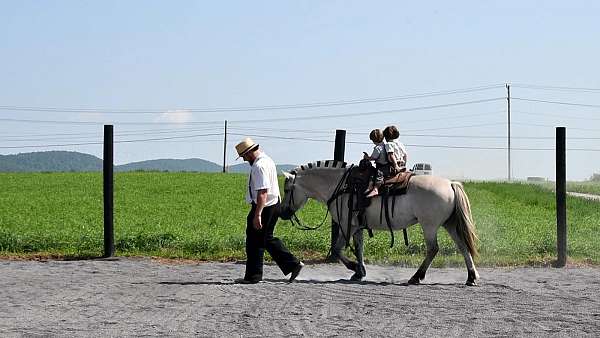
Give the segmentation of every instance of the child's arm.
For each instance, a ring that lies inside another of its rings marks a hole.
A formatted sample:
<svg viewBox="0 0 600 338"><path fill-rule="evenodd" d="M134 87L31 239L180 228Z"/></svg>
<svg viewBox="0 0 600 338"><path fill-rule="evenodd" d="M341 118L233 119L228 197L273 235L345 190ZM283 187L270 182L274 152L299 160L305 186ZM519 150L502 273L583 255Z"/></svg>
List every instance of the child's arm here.
<svg viewBox="0 0 600 338"><path fill-rule="evenodd" d="M363 159L369 160L372 161L377 159L378 158L377 156L369 155L365 152L363 152Z"/></svg>
<svg viewBox="0 0 600 338"><path fill-rule="evenodd" d="M396 171L400 171L400 168L398 164L398 160L397 160L395 155L393 152L389 152L388 155L388 159L392 166Z"/></svg>

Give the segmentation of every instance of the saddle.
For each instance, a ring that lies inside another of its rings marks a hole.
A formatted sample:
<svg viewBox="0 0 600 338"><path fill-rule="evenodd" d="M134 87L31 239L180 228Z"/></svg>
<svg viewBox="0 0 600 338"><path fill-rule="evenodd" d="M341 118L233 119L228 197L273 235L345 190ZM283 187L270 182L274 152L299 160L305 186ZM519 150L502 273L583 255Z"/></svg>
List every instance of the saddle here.
<svg viewBox="0 0 600 338"><path fill-rule="evenodd" d="M408 171L401 171L394 176L387 179L384 183L384 187L383 191L387 193L388 196L395 196L405 194L410 180L415 173Z"/></svg>
<svg viewBox="0 0 600 338"><path fill-rule="evenodd" d="M358 216L361 223L365 223L364 226L368 231L370 237L374 237L372 231L366 224L364 217L364 210L371 205L372 198L365 198L364 191L369 187L369 182L374 180L374 175L376 175L376 170L368 161L361 161L358 167L353 167L349 173L344 191L350 193L348 204L349 214L353 211L358 211ZM413 175L411 171L402 171L387 179L380 188L381 205L380 218L380 223L384 215L386 219L391 236L391 243L390 247L393 247L394 241L394 236L390 222L390 211L388 205L388 201L391 196L392 200L392 207L391 216L393 217L394 208L396 200L396 196L405 194L410 180ZM408 238L406 229L403 230L405 245L408 245Z"/></svg>
<svg viewBox="0 0 600 338"><path fill-rule="evenodd" d="M361 162L359 166L351 168L351 170L348 176L346 184L345 191L350 193L355 201L355 204L351 202L349 209L361 211L370 205L370 199L365 198L364 191L367 189L372 178L374 168L369 164L368 166Z"/></svg>

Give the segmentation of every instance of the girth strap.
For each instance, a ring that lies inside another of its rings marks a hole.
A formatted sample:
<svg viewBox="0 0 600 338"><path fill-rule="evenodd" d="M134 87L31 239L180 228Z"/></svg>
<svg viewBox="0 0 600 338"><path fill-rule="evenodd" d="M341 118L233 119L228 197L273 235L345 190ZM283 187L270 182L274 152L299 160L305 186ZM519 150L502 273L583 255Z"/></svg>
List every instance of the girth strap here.
<svg viewBox="0 0 600 338"><path fill-rule="evenodd" d="M389 215L388 196L387 192L384 192L381 196L381 202L383 205L385 209L385 213L386 221L391 237L391 241L390 248L392 248L394 244L395 240L395 238L390 219Z"/></svg>
<svg viewBox="0 0 600 338"><path fill-rule="evenodd" d="M385 191L380 195L381 199L380 218L380 223L382 223L382 214L385 208L385 216L387 225L390 232L391 237L391 241L390 248L392 248L395 242L395 237L393 232L390 218L389 213L389 204L388 206L389 198L389 194ZM403 229L404 242L407 247L409 245L408 238L407 229ZM392 195L392 219L394 215L395 204L396 200L396 195Z"/></svg>

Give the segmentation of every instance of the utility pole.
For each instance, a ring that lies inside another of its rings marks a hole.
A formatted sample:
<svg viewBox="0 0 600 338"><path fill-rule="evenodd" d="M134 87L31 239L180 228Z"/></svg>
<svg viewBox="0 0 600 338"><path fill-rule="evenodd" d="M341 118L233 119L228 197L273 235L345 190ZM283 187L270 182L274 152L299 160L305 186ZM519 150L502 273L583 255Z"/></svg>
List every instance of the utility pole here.
<svg viewBox="0 0 600 338"><path fill-rule="evenodd" d="M226 158L227 140L227 120L225 120L224 125L224 139L223 158L223 170L222 168L223 173L226 173Z"/></svg>
<svg viewBox="0 0 600 338"><path fill-rule="evenodd" d="M506 83L507 95L507 103L508 129L508 181L511 181L511 111L510 90L510 85Z"/></svg>

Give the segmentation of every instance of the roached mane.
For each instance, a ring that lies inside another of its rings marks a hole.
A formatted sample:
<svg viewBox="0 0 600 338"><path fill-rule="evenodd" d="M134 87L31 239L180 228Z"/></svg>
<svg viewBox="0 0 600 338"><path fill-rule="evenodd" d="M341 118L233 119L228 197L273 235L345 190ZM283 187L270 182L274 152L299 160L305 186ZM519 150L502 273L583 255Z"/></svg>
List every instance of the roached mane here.
<svg viewBox="0 0 600 338"><path fill-rule="evenodd" d="M324 161L319 161L313 162L297 167L290 172L291 174L295 174L301 171L309 170L315 168L331 168L333 169L346 168L347 164L347 163L342 161L328 160L322 160Z"/></svg>

